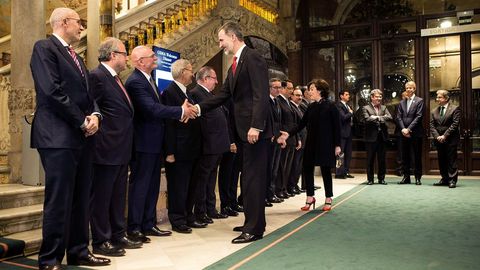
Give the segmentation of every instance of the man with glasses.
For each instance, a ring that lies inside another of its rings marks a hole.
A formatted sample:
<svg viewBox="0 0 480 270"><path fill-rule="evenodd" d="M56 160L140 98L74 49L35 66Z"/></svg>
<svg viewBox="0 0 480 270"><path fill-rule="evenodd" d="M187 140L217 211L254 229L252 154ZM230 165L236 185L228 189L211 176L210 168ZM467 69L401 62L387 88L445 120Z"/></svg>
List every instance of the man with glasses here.
<svg viewBox="0 0 480 270"><path fill-rule="evenodd" d="M216 201L215 188L217 180L217 168L223 153L230 151L230 142L227 118L223 106L215 109L204 114L200 118L200 122L202 138L202 151L194 174L197 179L197 186L195 194L195 214L197 221L205 223L213 223L213 219L227 218L228 215L220 213L216 210ZM204 66L197 71L196 76L197 85L190 91L191 96L195 101L199 102L213 98L213 91L218 83L217 76L212 67ZM220 197L224 198L227 194L230 187L228 179L218 179Z"/></svg>
<svg viewBox="0 0 480 270"><path fill-rule="evenodd" d="M375 157L377 157L378 169L377 176L379 184L386 185L385 178L386 171L385 150L385 145L388 139L388 128L385 122L392 120L392 117L385 105L382 105L383 94L381 90L375 89L370 92L370 97L371 101L370 104L363 106L362 110L365 124L364 137L367 153L367 185L373 185L374 181L374 171Z"/></svg>
<svg viewBox="0 0 480 270"><path fill-rule="evenodd" d="M166 162L165 167L167 180L168 200L168 216L173 230L179 233L191 233L191 228L204 228L208 224L194 218L193 210L195 201L197 184L200 179L193 177L193 172L198 162L201 152L202 141L200 121L197 119L187 121L186 123L172 120L166 120L165 147ZM173 80L166 88L162 95L162 100L166 105L175 106L181 105L187 98L192 105L194 102L186 87L192 83L193 75L193 68L189 61L185 59L178 59L171 65L171 72Z"/></svg>
<svg viewBox="0 0 480 270"><path fill-rule="evenodd" d="M91 184L93 135L97 132L101 116L97 105L90 96L87 70L81 57L75 53L71 45L79 41L81 33L84 29L76 12L68 8L57 8L52 13L50 19L53 35L47 39L41 40L35 43L30 64L36 92L36 110L32 125L31 147L38 149L45 173L45 192L42 235L42 242L39 253L39 269L62 269L61 263L67 249L67 264L72 265L83 265L94 266L109 265L110 259L96 257L88 250L89 236L89 208Z"/></svg>
<svg viewBox="0 0 480 270"><path fill-rule="evenodd" d="M135 151L131 163L131 172L129 181L128 196L128 234L132 239L139 240L145 243L151 240L146 236L168 236L172 232L159 229L156 225L156 209L159 193L161 169L161 160L163 152L163 142L165 127L165 119L171 119L177 121L195 117L196 113L186 99L182 106L166 106L161 99L156 85L152 77L152 72L157 66L157 58L152 49L146 46L139 46L132 49L131 60L135 69L127 80L125 85L134 106L134 143Z"/></svg>
<svg viewBox="0 0 480 270"><path fill-rule="evenodd" d="M91 225L93 253L108 256L123 256L125 252L124 248L138 248L142 246L142 242L129 239L126 235L126 224L125 215L126 192L128 172L128 165L131 158L133 138L133 118L134 114L132 102L118 74L126 68L127 56L125 47L121 40L111 37L100 44L99 51L99 66L90 73L92 93L104 116L101 127L95 138L95 143L91 213Z"/></svg>

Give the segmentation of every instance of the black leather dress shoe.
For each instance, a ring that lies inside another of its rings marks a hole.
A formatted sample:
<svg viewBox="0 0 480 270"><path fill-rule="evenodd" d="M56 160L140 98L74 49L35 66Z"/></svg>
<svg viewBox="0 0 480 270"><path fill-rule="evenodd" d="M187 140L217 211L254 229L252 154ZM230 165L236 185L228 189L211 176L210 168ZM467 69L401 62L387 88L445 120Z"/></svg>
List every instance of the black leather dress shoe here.
<svg viewBox="0 0 480 270"><path fill-rule="evenodd" d="M230 207L233 211L240 212L244 212L244 209L242 205L235 204L237 205L233 205Z"/></svg>
<svg viewBox="0 0 480 270"><path fill-rule="evenodd" d="M96 254L107 256L117 257L124 256L126 252L123 248L115 246L109 241L104 241L101 245L95 246L93 246L93 253Z"/></svg>
<svg viewBox="0 0 480 270"><path fill-rule="evenodd" d="M438 182L433 184L433 186L449 186L449 183L445 181L441 180Z"/></svg>
<svg viewBox="0 0 480 270"><path fill-rule="evenodd" d="M179 233L191 233L192 231L192 229L186 225L182 224L180 225L172 226L172 230Z"/></svg>
<svg viewBox="0 0 480 270"><path fill-rule="evenodd" d="M244 227L242 226L236 226L238 227L234 227L233 230L233 231L238 232L242 232Z"/></svg>
<svg viewBox="0 0 480 270"><path fill-rule="evenodd" d="M415 182L416 185L422 185L421 180L421 178L420 177L416 177Z"/></svg>
<svg viewBox="0 0 480 270"><path fill-rule="evenodd" d="M335 179L346 179L347 178L346 175L335 175Z"/></svg>
<svg viewBox="0 0 480 270"><path fill-rule="evenodd" d="M128 237L132 240L137 241L139 241L143 243L149 243L151 242L150 238L146 237L143 233L137 230L133 231L128 233Z"/></svg>
<svg viewBox="0 0 480 270"><path fill-rule="evenodd" d="M157 227L158 226L153 226L151 229L147 230L144 231L144 234L150 236L169 236L173 233L170 231L166 230L162 230Z"/></svg>
<svg viewBox="0 0 480 270"><path fill-rule="evenodd" d="M284 193L286 197L287 195L287 198L292 197L293 197L295 196L296 195L287 191L285 192Z"/></svg>
<svg viewBox="0 0 480 270"><path fill-rule="evenodd" d="M143 243L142 241L136 240L128 236L124 236L118 239L114 239L113 238L112 243L114 246L126 249L136 249L142 247Z"/></svg>
<svg viewBox="0 0 480 270"><path fill-rule="evenodd" d="M399 182L397 183L400 184L411 184L411 182L410 177L403 177L403 179Z"/></svg>
<svg viewBox="0 0 480 270"><path fill-rule="evenodd" d="M267 199L268 202L273 203L280 203L284 201L283 199L279 198L278 197L274 195L275 196L271 196L273 197Z"/></svg>
<svg viewBox="0 0 480 270"><path fill-rule="evenodd" d="M60 270L65 269L59 264L55 264L57 265L45 265L39 266L39 269L42 270Z"/></svg>
<svg viewBox="0 0 480 270"><path fill-rule="evenodd" d="M206 215L201 215L196 218L196 221L200 223L212 224L214 223L213 219Z"/></svg>
<svg viewBox="0 0 480 270"><path fill-rule="evenodd" d="M206 223L204 223L196 221L191 221L193 222L187 222L187 226L191 228L206 228L208 224Z"/></svg>
<svg viewBox="0 0 480 270"><path fill-rule="evenodd" d="M383 185L387 185L388 184L384 181L386 180L381 179L383 180L379 180L378 183Z"/></svg>
<svg viewBox="0 0 480 270"><path fill-rule="evenodd" d="M232 242L234 244L239 244L252 242L263 238L263 235L257 235L246 233L242 233L241 235L233 239Z"/></svg>
<svg viewBox="0 0 480 270"><path fill-rule="evenodd" d="M450 187L448 188L456 188L456 183L457 182L451 181L448 186Z"/></svg>
<svg viewBox="0 0 480 270"><path fill-rule="evenodd" d="M239 215L238 212L229 207L225 207L221 209L221 214L224 214L230 216L237 216Z"/></svg>
<svg viewBox="0 0 480 270"><path fill-rule="evenodd" d="M321 189L321 186L314 185L314 190Z"/></svg>
<svg viewBox="0 0 480 270"><path fill-rule="evenodd" d="M284 199L290 198L283 192L279 192L277 194L276 192L276 196L279 198Z"/></svg>
<svg viewBox="0 0 480 270"><path fill-rule="evenodd" d="M267 201L269 200L265 200L265 207L273 207L273 204L269 202Z"/></svg>
<svg viewBox="0 0 480 270"><path fill-rule="evenodd" d="M346 176L344 177L349 178L354 178L354 176L348 173L344 175Z"/></svg>
<svg viewBox="0 0 480 270"><path fill-rule="evenodd" d="M67 264L70 265L76 265L95 266L102 266L109 265L111 261L110 259L101 257L96 257L89 251L86 257L78 258L80 257L68 257L67 255Z"/></svg>
<svg viewBox="0 0 480 270"><path fill-rule="evenodd" d="M217 212L209 214L207 216L212 219L223 219L228 218L228 215L226 214L221 213Z"/></svg>
<svg viewBox="0 0 480 270"><path fill-rule="evenodd" d="M369 181L368 180L367 185L373 185L375 183L373 181Z"/></svg>

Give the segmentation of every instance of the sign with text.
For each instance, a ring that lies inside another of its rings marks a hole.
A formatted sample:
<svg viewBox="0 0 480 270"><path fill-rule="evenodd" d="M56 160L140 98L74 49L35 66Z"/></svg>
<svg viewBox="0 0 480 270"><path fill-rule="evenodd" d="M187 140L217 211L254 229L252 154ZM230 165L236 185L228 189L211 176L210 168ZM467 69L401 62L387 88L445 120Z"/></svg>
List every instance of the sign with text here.
<svg viewBox="0 0 480 270"><path fill-rule="evenodd" d="M180 58L180 53L162 48L154 46L152 48L158 59L157 61L158 67L154 71L153 75L158 88L161 93L173 80L171 73L171 64Z"/></svg>

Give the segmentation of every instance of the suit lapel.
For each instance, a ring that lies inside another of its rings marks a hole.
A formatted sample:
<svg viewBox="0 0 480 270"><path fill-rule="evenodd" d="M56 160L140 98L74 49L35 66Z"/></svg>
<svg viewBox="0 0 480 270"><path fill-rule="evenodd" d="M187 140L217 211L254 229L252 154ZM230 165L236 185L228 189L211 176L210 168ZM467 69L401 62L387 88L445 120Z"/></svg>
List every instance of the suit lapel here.
<svg viewBox="0 0 480 270"><path fill-rule="evenodd" d="M125 95L125 94L115 79L107 69L101 64L100 63L99 67L105 74L113 88L116 92L121 98L125 103L130 110L131 111L133 112L133 108L132 106Z"/></svg>
<svg viewBox="0 0 480 270"><path fill-rule="evenodd" d="M57 48L62 55L64 56L67 61L80 77L82 77L83 81L87 84L87 90L88 88L88 83L86 79L87 77L86 69L84 66L83 59L77 55L77 58L82 68L82 73L83 71L85 75L83 78L80 71L74 61L72 57L67 50L62 44L56 37L52 35L50 39Z"/></svg>
<svg viewBox="0 0 480 270"><path fill-rule="evenodd" d="M237 81L238 76L242 70L243 65L247 52L249 49L250 48L246 46L243 50L238 60L238 61L235 74L232 73L232 88L233 90L235 86ZM230 71L231 73L231 68Z"/></svg>

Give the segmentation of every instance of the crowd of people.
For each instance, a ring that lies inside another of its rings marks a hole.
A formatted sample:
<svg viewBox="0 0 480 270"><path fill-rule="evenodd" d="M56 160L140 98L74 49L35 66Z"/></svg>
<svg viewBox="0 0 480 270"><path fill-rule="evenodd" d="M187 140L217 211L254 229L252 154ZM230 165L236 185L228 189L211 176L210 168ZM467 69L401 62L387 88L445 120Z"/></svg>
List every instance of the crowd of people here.
<svg viewBox="0 0 480 270"><path fill-rule="evenodd" d="M51 15L52 36L35 44L32 55L31 68L35 85L37 106L32 126L32 147L37 148L45 171L45 194L42 242L39 254L39 269L59 269L66 253L68 265L102 266L110 264L110 259L93 255L124 256L127 249L140 248L154 237L170 236L172 232L157 227L157 203L159 195L161 167L165 167L168 195L168 217L173 231L188 234L194 229L204 228L216 220L245 213L244 223L232 230L242 233L231 243L246 243L262 239L266 227L265 208L306 191L306 203L300 210L307 211L315 207L314 167L320 166L324 184L325 200L322 210L331 211L333 200L332 169L336 169L335 178L353 178L349 170L352 147L351 125L354 113L349 104L349 91L340 91L337 104L330 100L330 86L324 79L315 79L308 83L307 88L295 87L293 81L274 78L269 80L267 64L260 54L245 45L243 34L238 24L229 22L220 27L218 34L219 46L226 53L234 56L221 90L213 94L218 81L215 70L208 66L200 67L195 75L191 62L185 59L176 60L171 67L172 82L161 93L152 77L158 58L148 46L136 46L129 56L123 43L118 38L108 37L99 45L99 65L90 72L70 45L79 41L83 28L79 15L69 8L56 8ZM455 187L457 179L456 148L458 141L459 107L449 103L448 91L440 90L437 94L438 108L431 112L431 131L438 149L442 179L436 185ZM393 118L382 102L382 90L371 90L371 102L362 108L367 152L367 184L373 184L375 155L378 162L378 183L385 184L385 145L388 135L385 123ZM402 135L402 160L404 176L400 184L410 183L410 150L421 149L424 101L415 95L415 83L406 84L406 97L397 108L396 121ZM124 84L118 75L125 70L128 56L135 69ZM421 185L421 158L415 155L415 184ZM220 207L217 211L215 189L218 180ZM187 91L194 78L197 85ZM88 249L91 231L92 252ZM241 195L236 193L240 184Z"/></svg>

